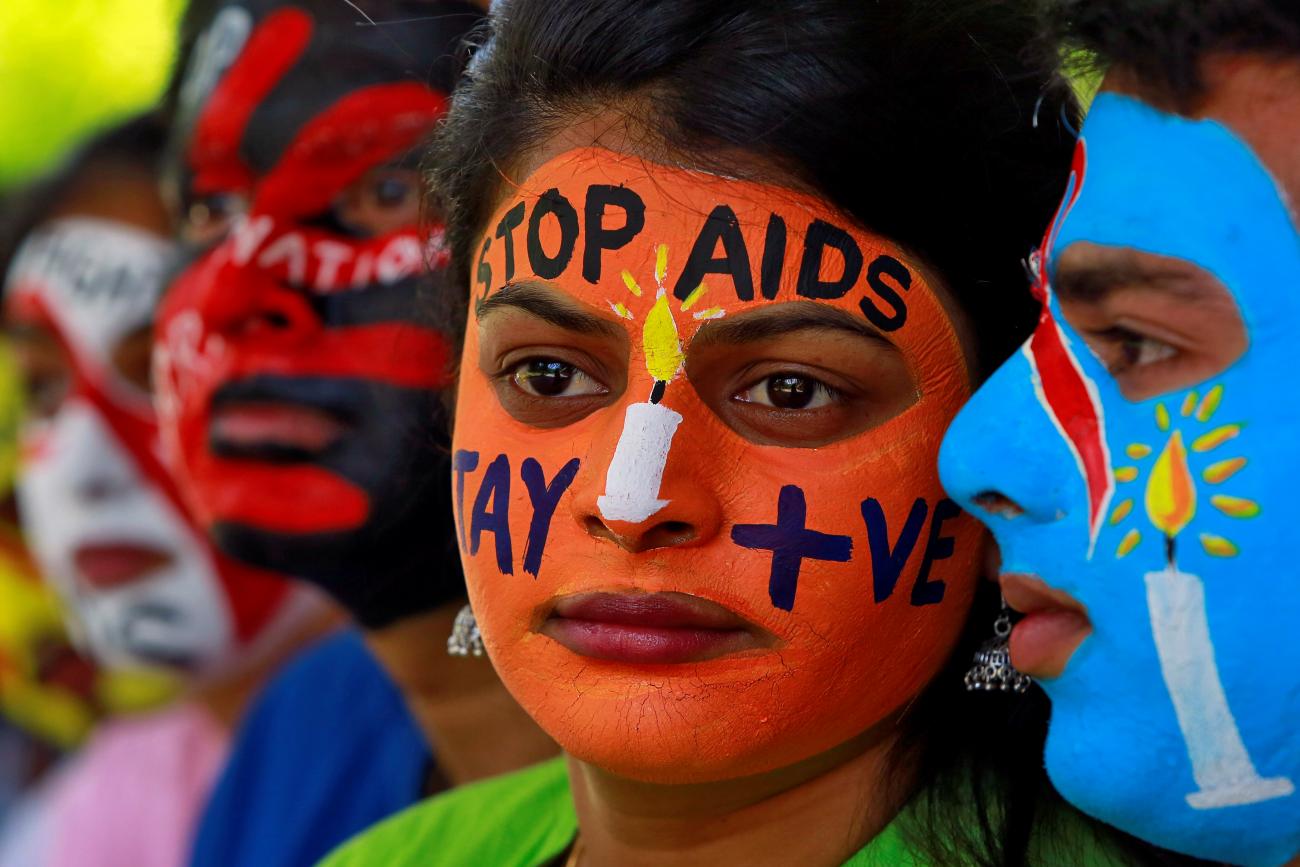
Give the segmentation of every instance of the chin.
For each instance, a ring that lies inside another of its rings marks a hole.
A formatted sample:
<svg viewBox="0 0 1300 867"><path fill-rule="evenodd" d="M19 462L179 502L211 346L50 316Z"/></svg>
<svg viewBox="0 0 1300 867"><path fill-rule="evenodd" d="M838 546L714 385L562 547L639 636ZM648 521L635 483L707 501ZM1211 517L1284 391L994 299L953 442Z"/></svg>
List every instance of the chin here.
<svg viewBox="0 0 1300 867"><path fill-rule="evenodd" d="M1193 809L1186 796L1198 788L1191 774L1186 747L1174 720L1157 719L1164 706L1130 695L1099 696L1094 692L1085 703L1067 688L1068 698L1053 697L1052 719L1045 751L1046 770L1054 786L1067 801L1085 813L1109 825L1164 848L1205 859L1255 867L1278 867L1300 852L1300 795L1217 809Z"/></svg>
<svg viewBox="0 0 1300 867"><path fill-rule="evenodd" d="M641 782L669 785L717 782L761 774L796 764L846 743L881 722L895 710L852 699L860 693L820 671L793 666L778 651L732 656L696 664L640 666L583 658L541 636L532 636L509 648L487 647L504 683L524 709L569 755L610 773Z"/></svg>

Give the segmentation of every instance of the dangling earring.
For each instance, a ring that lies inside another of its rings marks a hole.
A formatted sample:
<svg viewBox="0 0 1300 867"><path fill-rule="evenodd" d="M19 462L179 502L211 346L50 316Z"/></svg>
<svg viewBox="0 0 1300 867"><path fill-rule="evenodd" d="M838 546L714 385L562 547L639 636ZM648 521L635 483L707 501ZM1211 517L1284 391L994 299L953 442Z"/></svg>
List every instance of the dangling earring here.
<svg viewBox="0 0 1300 867"><path fill-rule="evenodd" d="M1011 662L1009 652L1009 637L1012 627L1009 608L1003 598L1000 613L994 624L994 637L985 642L975 654L973 665L965 676L964 683L968 691L1013 691L1021 694L1027 691L1032 681L1028 676L1015 669Z"/></svg>
<svg viewBox="0 0 1300 867"><path fill-rule="evenodd" d="M486 653L476 619L470 605L466 604L458 613L455 619L452 630L447 642L447 651L449 655L457 657L466 657L470 656L481 657Z"/></svg>

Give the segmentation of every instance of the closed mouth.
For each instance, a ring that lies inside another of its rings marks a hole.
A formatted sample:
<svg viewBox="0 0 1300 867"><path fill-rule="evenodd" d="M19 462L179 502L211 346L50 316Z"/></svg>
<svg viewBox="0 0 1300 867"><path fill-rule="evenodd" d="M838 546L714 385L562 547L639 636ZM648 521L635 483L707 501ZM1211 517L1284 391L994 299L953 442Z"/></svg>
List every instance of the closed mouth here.
<svg viewBox="0 0 1300 867"><path fill-rule="evenodd" d="M1093 630L1085 606L1062 591L1051 587L1039 577L1020 574L1002 574L999 580L1007 605L1025 616L1014 627L1010 639L1011 662L1018 670L1035 678L1049 680L1061 675L1075 652Z"/></svg>
<svg viewBox="0 0 1300 867"><path fill-rule="evenodd" d="M342 443L354 427L354 415L343 399L326 399L314 393L321 390L317 383L300 383L293 380L258 381L234 383L222 388L213 399L208 433L211 450L220 457L242 458L278 463L295 463L316 460Z"/></svg>
<svg viewBox="0 0 1300 867"><path fill-rule="evenodd" d="M614 591L576 594L559 598L537 631L578 654L589 658L643 665L667 665L702 662L737 653L768 647L774 642L773 637L716 602L682 593Z"/></svg>

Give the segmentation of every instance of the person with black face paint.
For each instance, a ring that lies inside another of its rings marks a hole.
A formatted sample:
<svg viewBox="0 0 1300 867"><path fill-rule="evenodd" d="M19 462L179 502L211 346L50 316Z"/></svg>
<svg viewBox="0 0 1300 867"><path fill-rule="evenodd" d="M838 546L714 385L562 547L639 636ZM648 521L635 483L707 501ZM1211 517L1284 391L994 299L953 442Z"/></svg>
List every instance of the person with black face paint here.
<svg viewBox="0 0 1300 867"><path fill-rule="evenodd" d="M161 311L154 349L159 411L168 463L218 547L238 559L320 586L349 610L361 629L330 641L285 672L254 710L204 819L194 850L194 865L308 864L339 840L430 791L514 768L552 755L555 747L514 703L484 660L449 659L446 644L466 594L454 542L441 390L450 382L449 343L427 320L427 292L444 260L437 220L421 221L416 148L446 108L462 39L482 14L467 3L406 0L345 4L328 0L248 0L219 4L210 16L180 89L169 185L182 240L194 247L193 261L173 283Z"/></svg>

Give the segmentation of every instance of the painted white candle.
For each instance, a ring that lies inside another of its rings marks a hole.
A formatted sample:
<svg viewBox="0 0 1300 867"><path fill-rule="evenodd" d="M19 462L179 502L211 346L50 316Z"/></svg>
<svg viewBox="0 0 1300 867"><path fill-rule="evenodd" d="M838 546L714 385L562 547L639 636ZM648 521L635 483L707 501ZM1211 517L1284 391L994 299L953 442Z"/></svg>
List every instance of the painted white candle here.
<svg viewBox="0 0 1300 867"><path fill-rule="evenodd" d="M1151 624L1162 671L1189 754L1198 791L1186 795L1187 802L1195 809L1213 809L1254 803L1294 794L1294 786L1290 778L1261 778L1249 756L1228 703L1218 670L1207 618L1203 580L1172 567L1145 575Z"/></svg>
<svg viewBox="0 0 1300 867"><path fill-rule="evenodd" d="M683 419L680 414L660 404L638 403L628 407L623 428L607 473L605 493L597 503L603 517L608 520L637 523L645 520L662 509L670 501L658 499L661 483L673 437Z"/></svg>

